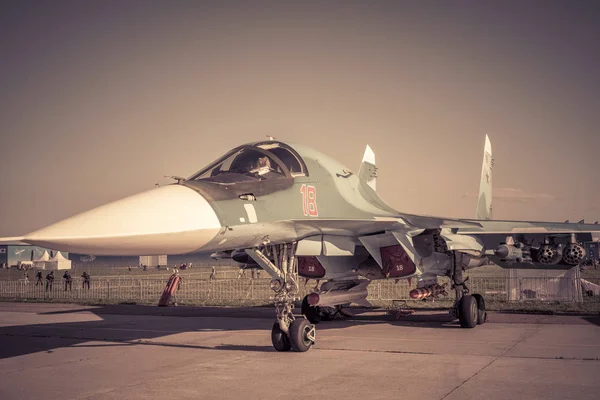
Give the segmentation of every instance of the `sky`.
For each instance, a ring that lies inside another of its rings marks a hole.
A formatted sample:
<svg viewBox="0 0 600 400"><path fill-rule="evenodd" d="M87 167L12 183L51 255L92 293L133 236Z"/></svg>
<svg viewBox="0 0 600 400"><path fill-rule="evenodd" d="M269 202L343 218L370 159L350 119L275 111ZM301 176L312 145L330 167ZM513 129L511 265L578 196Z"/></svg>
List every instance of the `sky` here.
<svg viewBox="0 0 600 400"><path fill-rule="evenodd" d="M474 218L485 136L490 135L494 159L494 219L565 221L600 219L600 190L597 183L596 161L600 146L600 45L600 3L588 1L324 1L320 2L136 1L72 1L34 2L20 0L0 2L0 236L22 235L72 215L170 181L164 175L189 176L235 146L273 136L278 139L308 145L339 160L350 169L358 170L366 143L374 149L379 169L378 192L387 203L401 211L451 217Z"/></svg>

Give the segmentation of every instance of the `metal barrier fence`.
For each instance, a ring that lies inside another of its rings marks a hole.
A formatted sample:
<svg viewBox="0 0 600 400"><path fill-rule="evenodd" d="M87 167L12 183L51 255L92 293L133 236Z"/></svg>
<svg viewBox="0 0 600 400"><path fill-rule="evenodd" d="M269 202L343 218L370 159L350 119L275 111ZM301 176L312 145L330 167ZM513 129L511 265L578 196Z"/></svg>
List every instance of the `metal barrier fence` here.
<svg viewBox="0 0 600 400"><path fill-rule="evenodd" d="M88 271L94 279L128 279L132 278L139 279L167 279L173 272L173 267L161 267L161 269L156 269L152 268L145 271L139 268L135 268L130 271L125 268L107 268L103 270L76 269L74 268L69 271L73 278L81 277L83 271ZM211 273L211 269L201 268L191 268L193 269L180 270L178 274L186 278L209 279ZM243 270L237 269L218 270L214 273L217 279L236 279L242 270L243 273L242 277L250 278L253 273L249 270ZM13 268L7 270L0 269L0 281L9 280L23 280L27 272ZM30 281L35 280L36 269L31 269L27 275ZM55 280L57 281L62 278L63 270L57 270L55 273ZM267 272L261 271L259 275L262 277L267 277ZM48 271L42 270L44 278Z"/></svg>
<svg viewBox="0 0 600 400"><path fill-rule="evenodd" d="M70 289L62 280L56 279L51 288L46 288L46 282L37 285L32 281L0 281L0 298L9 299L120 302L157 303L165 287L168 276L158 279L120 276L113 278L100 277L91 280L89 288L84 287L82 279L74 278ZM505 302L524 301L550 301L575 302L581 295L581 285L577 281L570 278L504 278L472 277L467 283L472 293L479 293L485 296L487 301ZM181 303L192 304L196 303L213 304L233 303L241 305L247 302L263 301L268 304L274 293L269 289L269 278L255 279L242 278L238 279L202 279L184 276L176 295L176 300ZM374 281L368 287L368 301L389 301L400 300L413 301L408 294L416 285L409 286L406 280L397 282L391 281ZM449 279L439 278L440 284L447 283L448 296L440 297L441 300L454 300L454 292L449 289ZM316 281L312 280L305 285L302 281L301 296L311 293Z"/></svg>

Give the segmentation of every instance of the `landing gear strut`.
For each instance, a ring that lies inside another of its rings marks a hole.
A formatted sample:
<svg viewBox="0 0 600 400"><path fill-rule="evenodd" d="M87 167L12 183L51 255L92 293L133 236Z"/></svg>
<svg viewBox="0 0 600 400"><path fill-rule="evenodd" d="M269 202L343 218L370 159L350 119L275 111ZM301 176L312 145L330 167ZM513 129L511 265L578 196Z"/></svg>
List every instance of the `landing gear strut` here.
<svg viewBox="0 0 600 400"><path fill-rule="evenodd" d="M296 242L277 245L267 245L263 251L256 248L246 251L260 266L272 276L271 289L275 292L274 301L278 321L272 327L271 336L273 347L278 351L287 351L292 350L302 352L309 350L315 342L316 333L315 326L303 317L296 319L293 313L294 304L295 300L299 300L298 269L295 253L297 246Z"/></svg>
<svg viewBox="0 0 600 400"><path fill-rule="evenodd" d="M459 259L459 254L455 252L453 265L450 275L452 287L455 291L456 299L454 304L450 312L459 319L460 324L462 328L474 328L476 325L485 323L487 320L487 315L485 307L485 302L483 296L479 294L468 295L470 291L466 284L467 279L463 279L463 269Z"/></svg>

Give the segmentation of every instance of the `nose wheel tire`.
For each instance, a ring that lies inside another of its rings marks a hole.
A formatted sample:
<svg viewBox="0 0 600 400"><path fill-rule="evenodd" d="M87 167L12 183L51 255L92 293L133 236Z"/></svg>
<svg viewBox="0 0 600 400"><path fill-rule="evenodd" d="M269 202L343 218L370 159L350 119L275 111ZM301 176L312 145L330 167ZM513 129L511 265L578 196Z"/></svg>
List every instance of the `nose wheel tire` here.
<svg viewBox="0 0 600 400"><path fill-rule="evenodd" d="M290 326L289 331L289 341L293 350L299 352L305 352L309 350L315 342L315 338L316 330L314 325L304 318L300 318L295 320Z"/></svg>
<svg viewBox="0 0 600 400"><path fill-rule="evenodd" d="M479 312L477 299L473 296L469 295L464 295L461 299L459 305L459 321L462 328L474 328L478 323L478 316Z"/></svg>
<svg viewBox="0 0 600 400"><path fill-rule="evenodd" d="M291 348L291 344L289 339L287 335L282 331L278 322L275 322L272 328L271 336L273 347L278 351L289 351Z"/></svg>

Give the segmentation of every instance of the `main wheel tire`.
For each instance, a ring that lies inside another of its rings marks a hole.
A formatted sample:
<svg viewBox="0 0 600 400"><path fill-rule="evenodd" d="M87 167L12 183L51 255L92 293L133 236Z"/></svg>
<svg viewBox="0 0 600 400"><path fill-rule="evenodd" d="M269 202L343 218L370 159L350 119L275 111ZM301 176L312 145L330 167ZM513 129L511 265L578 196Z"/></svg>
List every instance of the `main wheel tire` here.
<svg viewBox="0 0 600 400"><path fill-rule="evenodd" d="M482 324L486 322L487 320L487 314L485 305L485 301L482 295L478 294L473 294L472 296L476 299L478 308L478 313L477 324Z"/></svg>
<svg viewBox="0 0 600 400"><path fill-rule="evenodd" d="M326 309L319 307L319 317L321 321L330 321L334 320L334 318L337 312L337 306L335 309L330 307Z"/></svg>
<svg viewBox="0 0 600 400"><path fill-rule="evenodd" d="M462 328L473 328L477 325L478 319L478 311L477 300L473 296L469 295L465 295L460 299L459 310L459 321Z"/></svg>
<svg viewBox="0 0 600 400"><path fill-rule="evenodd" d="M302 302L301 307L301 312L312 324L316 324L321 321L321 315L319 307L311 306L308 302L308 296L305 296Z"/></svg>
<svg viewBox="0 0 600 400"><path fill-rule="evenodd" d="M275 322L272 328L271 336L273 347L278 351L290 351L291 347L290 341L288 337L281 329L279 325L279 322Z"/></svg>
<svg viewBox="0 0 600 400"><path fill-rule="evenodd" d="M292 350L299 352L305 352L311 348L314 342L309 336L316 327L307 320L302 318L296 320L290 325L289 334L289 340L291 344Z"/></svg>

